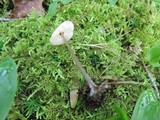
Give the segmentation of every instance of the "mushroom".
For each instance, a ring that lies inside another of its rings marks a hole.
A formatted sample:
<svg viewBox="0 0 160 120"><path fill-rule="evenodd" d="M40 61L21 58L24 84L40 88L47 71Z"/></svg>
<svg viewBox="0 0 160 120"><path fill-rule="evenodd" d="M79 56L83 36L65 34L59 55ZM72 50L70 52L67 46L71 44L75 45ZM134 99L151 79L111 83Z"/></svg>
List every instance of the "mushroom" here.
<svg viewBox="0 0 160 120"><path fill-rule="evenodd" d="M72 37L73 36L74 26L72 22L70 21L66 21L62 23L61 23L53 33L50 39L51 44L56 45L60 45L65 44L67 46L68 50L72 57L79 70L80 70L87 82L88 86L88 88L84 91L87 91L87 97L88 101L92 102L93 101L92 105L93 104L95 103L93 102L96 102L100 100L101 100L102 96L102 92L103 94L105 90L108 86L107 87L107 82L102 83L100 86L97 86L93 81L89 75L88 75L86 71L82 66L79 60L72 49L69 43L68 42ZM86 96L86 93L83 94Z"/></svg>
<svg viewBox="0 0 160 120"><path fill-rule="evenodd" d="M70 40L71 39L73 35L74 27L73 23L70 21L66 21L62 23L61 23L53 33L50 39L51 44L56 45L60 45L65 44L65 42Z"/></svg>
<svg viewBox="0 0 160 120"><path fill-rule="evenodd" d="M71 47L68 42L72 37L73 36L74 26L72 22L70 21L66 21L62 23L61 23L53 33L50 39L51 44L56 45L60 45L65 44L67 46L68 50L72 57L74 61L78 68L81 72L85 78L91 90L90 95L91 96L93 95L95 90L96 84L92 81L91 77L90 77L82 66L76 55L75 56L73 49L72 51Z"/></svg>

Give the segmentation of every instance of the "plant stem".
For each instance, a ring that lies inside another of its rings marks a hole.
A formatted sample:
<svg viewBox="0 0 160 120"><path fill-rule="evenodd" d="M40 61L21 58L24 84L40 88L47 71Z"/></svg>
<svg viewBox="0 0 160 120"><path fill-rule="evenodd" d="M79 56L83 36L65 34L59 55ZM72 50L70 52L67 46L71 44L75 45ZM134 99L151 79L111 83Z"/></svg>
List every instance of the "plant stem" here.
<svg viewBox="0 0 160 120"><path fill-rule="evenodd" d="M128 84L141 85L145 85L143 83L131 81L118 81L114 82L108 82L108 85L113 85L124 84Z"/></svg>
<svg viewBox="0 0 160 120"><path fill-rule="evenodd" d="M154 79L152 75L149 71L145 64L140 60L141 63L144 69L147 74L150 81L153 87L157 93L157 97L160 101L160 94L158 88Z"/></svg>
<svg viewBox="0 0 160 120"><path fill-rule="evenodd" d="M64 33L60 33L61 36L65 43L67 47L69 52L71 55L78 68L81 72L85 78L91 90L91 91L90 95L92 96L94 94L96 85L92 80L91 77L90 77L82 66L78 58L74 53L74 52L71 48L71 47L64 36Z"/></svg>
<svg viewBox="0 0 160 120"><path fill-rule="evenodd" d="M23 20L24 18L15 19L11 18L0 18L0 22L8 22L18 20Z"/></svg>
<svg viewBox="0 0 160 120"><path fill-rule="evenodd" d="M111 87L108 85L115 85L124 84L128 84L141 85L147 85L145 84L140 82L128 81L117 81L116 79L116 81L112 79L108 79L104 81L100 86L100 88L105 89L107 89ZM111 80L113 81L108 81Z"/></svg>

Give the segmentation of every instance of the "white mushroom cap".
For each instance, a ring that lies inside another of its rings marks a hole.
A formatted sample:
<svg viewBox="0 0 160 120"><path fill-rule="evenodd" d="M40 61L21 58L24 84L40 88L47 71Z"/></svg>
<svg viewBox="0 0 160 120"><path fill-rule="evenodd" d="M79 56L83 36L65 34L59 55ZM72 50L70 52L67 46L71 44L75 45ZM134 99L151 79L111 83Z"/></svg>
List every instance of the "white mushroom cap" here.
<svg viewBox="0 0 160 120"><path fill-rule="evenodd" d="M70 21L66 21L62 23L56 28L56 29L53 33L50 39L51 44L56 45L60 45L65 43L63 39L60 35L60 33L64 33L63 34L65 38L67 42L68 41L72 38L73 34L74 26L72 22Z"/></svg>

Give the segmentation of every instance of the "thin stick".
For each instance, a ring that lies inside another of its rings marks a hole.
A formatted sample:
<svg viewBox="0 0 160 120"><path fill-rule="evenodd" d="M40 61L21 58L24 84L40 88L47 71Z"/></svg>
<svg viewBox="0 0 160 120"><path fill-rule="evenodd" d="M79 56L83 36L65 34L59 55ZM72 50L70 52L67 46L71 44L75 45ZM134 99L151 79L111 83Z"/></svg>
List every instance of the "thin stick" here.
<svg viewBox="0 0 160 120"><path fill-rule="evenodd" d="M23 20L24 18L15 19L11 18L0 18L0 22L8 22L18 20Z"/></svg>
<svg viewBox="0 0 160 120"><path fill-rule="evenodd" d="M137 56L134 57L136 57L135 60L138 60L147 74L148 77L150 82L152 85L157 94L157 98L160 100L160 94L158 88L154 79L152 75L149 71L148 69L142 60ZM135 54L136 54L133 50L132 52Z"/></svg>
<svg viewBox="0 0 160 120"><path fill-rule="evenodd" d="M92 80L91 77L90 77L82 66L76 55L75 56L73 49L72 51L71 47L64 36L63 32L62 34L61 32L60 34L66 45L71 55L77 66L85 78L91 90L91 94L94 94L94 92L96 85Z"/></svg>
<svg viewBox="0 0 160 120"><path fill-rule="evenodd" d="M147 85L139 82L129 81L115 81L112 79L108 79L104 81L100 86L100 88L105 89L107 89L111 87L108 85L115 85L124 84L128 84L141 85ZM112 80L112 82L111 82L108 80Z"/></svg>
<svg viewBox="0 0 160 120"><path fill-rule="evenodd" d="M145 64L140 60L139 60L141 63L144 69L147 74L150 81L153 87L157 93L157 96L159 100L160 98L160 94L158 88L154 79L152 75L149 71Z"/></svg>
<svg viewBox="0 0 160 120"><path fill-rule="evenodd" d="M139 82L129 81L118 81L116 82L108 82L109 85L113 85L124 84L128 84L141 85L146 85L144 84Z"/></svg>
<svg viewBox="0 0 160 120"><path fill-rule="evenodd" d="M116 39L117 40L110 40L112 41L108 43L94 44L81 44L79 45L91 47L104 48L108 45L114 42L119 41L122 37L131 32L133 31L131 30L123 34L122 35L121 37Z"/></svg>

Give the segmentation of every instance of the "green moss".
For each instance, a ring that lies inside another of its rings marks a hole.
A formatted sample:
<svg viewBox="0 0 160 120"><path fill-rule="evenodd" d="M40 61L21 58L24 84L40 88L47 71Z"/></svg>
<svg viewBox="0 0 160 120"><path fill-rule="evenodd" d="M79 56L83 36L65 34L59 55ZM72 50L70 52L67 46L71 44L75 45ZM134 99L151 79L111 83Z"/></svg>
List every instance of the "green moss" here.
<svg viewBox="0 0 160 120"><path fill-rule="evenodd" d="M114 114L111 108L112 104L118 104L126 109L130 116L138 96L146 87L131 85L120 85L111 92L106 94L106 99L102 106L95 111L86 108L82 100L79 100L77 106L74 110L70 109L68 92L69 92L71 84L71 79L79 79L82 86L85 82L85 80L74 64L65 46L52 46L49 42L49 38L56 27L62 22L66 20L70 20L74 22L75 26L75 33L70 43L76 54L89 74L94 78L97 83L107 76L118 77L127 80L146 82L147 78L142 68L131 56L129 49L131 46L135 46L137 42L142 42L141 48L142 46L143 53L139 55L145 62L146 60L145 56L151 46L158 43L160 34L159 30L160 26L160 22L159 7L151 2L145 2L145 0L126 0L128 1L119 0L115 6L111 6L104 0L84 0L82 3L80 0L76 0L64 9L58 12L54 18L50 19L46 16L38 17L31 15L27 18L23 20L18 20L10 22L1 22L0 27L0 39L3 43L3 47L0 51L0 58L10 55L14 58L17 64L19 82L17 95L13 106L8 118L9 120L18 119L42 119L65 120L91 120L101 120L109 118ZM92 44L102 44L103 48L84 46Z"/></svg>

